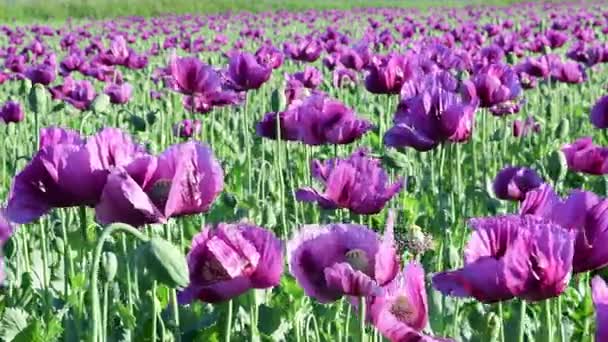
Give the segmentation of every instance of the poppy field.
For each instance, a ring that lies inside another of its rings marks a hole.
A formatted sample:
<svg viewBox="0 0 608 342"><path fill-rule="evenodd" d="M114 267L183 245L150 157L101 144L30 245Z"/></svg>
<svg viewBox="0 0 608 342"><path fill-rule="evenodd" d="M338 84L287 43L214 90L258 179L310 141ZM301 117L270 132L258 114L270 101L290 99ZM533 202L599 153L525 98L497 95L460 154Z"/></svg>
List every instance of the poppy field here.
<svg viewBox="0 0 608 342"><path fill-rule="evenodd" d="M26 23L8 21L0 25L0 341L164 341L414 342L421 341L608 342L608 196L608 16L607 2L523 3L497 7L371 8L166 15Z"/></svg>

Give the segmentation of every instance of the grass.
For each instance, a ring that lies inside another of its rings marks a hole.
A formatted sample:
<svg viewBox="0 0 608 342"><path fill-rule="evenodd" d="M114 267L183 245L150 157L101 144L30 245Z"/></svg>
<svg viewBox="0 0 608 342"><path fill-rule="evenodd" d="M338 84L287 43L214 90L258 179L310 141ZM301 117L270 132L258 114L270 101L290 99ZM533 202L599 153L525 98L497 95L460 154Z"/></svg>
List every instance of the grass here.
<svg viewBox="0 0 608 342"><path fill-rule="evenodd" d="M462 1L450 0L431 0L422 2L411 0L309 0L305 1L299 0L203 0L196 1L188 0L69 0L0 0L0 20L33 21L43 19L88 18L106 18L129 15L133 15L150 17L168 13L214 13L230 11L246 11L257 12L282 9L292 11L297 11L309 9L346 9L362 7L403 7L424 8L436 6L460 6L478 4L507 5L520 1L514 0L491 0L487 1L477 0Z"/></svg>

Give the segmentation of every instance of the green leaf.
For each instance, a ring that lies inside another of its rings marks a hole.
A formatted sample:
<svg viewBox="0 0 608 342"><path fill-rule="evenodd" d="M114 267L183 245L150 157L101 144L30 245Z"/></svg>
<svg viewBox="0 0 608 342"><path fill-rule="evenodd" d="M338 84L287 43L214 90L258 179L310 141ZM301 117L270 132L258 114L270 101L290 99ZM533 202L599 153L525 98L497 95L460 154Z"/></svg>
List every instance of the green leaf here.
<svg viewBox="0 0 608 342"><path fill-rule="evenodd" d="M20 308L7 308L4 312L0 321L0 340L6 341L10 341L20 332L27 327L27 323L29 316L27 312Z"/></svg>

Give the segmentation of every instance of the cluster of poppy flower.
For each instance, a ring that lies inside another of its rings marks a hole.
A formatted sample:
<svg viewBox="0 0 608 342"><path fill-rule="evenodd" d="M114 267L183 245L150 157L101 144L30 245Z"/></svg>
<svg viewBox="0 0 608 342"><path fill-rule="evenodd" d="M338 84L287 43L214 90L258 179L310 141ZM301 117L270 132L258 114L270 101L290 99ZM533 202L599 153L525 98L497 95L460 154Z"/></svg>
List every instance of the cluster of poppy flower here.
<svg viewBox="0 0 608 342"><path fill-rule="evenodd" d="M413 17L397 11L376 11L394 31L370 17L368 26L359 40L333 26L305 35L293 34L279 47L259 29L246 28L239 35L260 44L255 54L243 51L244 43L241 39L225 52L227 66L219 70L195 57L171 55L167 66L155 68L151 79L182 95L184 109L199 114L244 101L246 92L260 88L287 59L302 64L320 61L332 74L332 84L335 88L364 86L368 93L399 97L392 125L384 134L385 146L429 151L445 143L464 143L471 139L479 107L498 117L520 112L525 91L544 83L579 84L588 80L587 73L598 64L608 63L608 46L596 41L596 28L604 25L603 32L608 32L605 20L581 11L579 16L567 14L567 7L550 7L550 28L527 6L506 9L506 14L527 13L529 18L515 25L512 19L497 18L496 23L482 25L477 23L487 10L449 11L456 21L450 24L443 16ZM157 156L149 153L119 129L106 128L88 138L68 129L50 127L40 130L40 147L29 163L13 180L7 206L0 214L0 247L12 232L12 223L31 223L55 208L80 206L93 207L100 225L121 222L136 226L166 222L169 218L206 212L223 189L223 170L209 147L194 140L172 146ZM575 190L563 201L534 170L520 167L507 167L498 174L493 185L496 198L521 201L519 214L470 219L473 232L464 252L464 267L433 275L433 288L449 296L470 297L489 303L517 298L537 302L563 294L572 275L608 266L608 256L601 247L608 236L604 222L608 200L590 192ZM365 302L370 309L366 319L391 341L442 341L423 333L428 321L424 269L414 261L402 267L393 236L394 217L390 214L383 238L366 226L347 224L302 227L286 244L289 270L309 296L325 304L349 295L355 307ZM84 111L90 108L97 95L92 81L72 78L75 73L106 83L104 92L115 105L129 103L134 88L123 79L122 71L147 68L148 58L175 47L189 53L221 50L229 44L226 36L218 33L211 42L191 36L187 26L180 26L180 35L152 20L152 27L135 34L124 31L146 26L140 22L123 24L123 30L108 24L109 48L85 27L66 32L45 27L32 27L35 39L19 51L27 35L23 28L1 28L11 44L0 51L7 73L0 71L0 83L26 78L47 88L53 97ZM251 289L277 287L284 270L284 243L268 230L249 223L224 223L207 227L194 238L188 257L191 284L179 294L180 303L226 301ZM373 123L324 91L323 70L305 65L297 72L285 75L282 92L286 107L267 114L256 124L256 133L263 138L314 145L351 144L373 129ZM322 191L306 186L295 191L297 201L317 203L323 209L344 208L361 215L378 214L404 186L403 178L391 184L386 171L362 147L347 157L311 162L311 175L325 187ZM591 137L583 137L561 148L570 170L598 175L608 174L608 148L594 145ZM591 282L598 315L598 340L608 339L608 288L599 276ZM608 95L595 103L589 117L595 128L608 129ZM15 124L25 118L20 103L8 100L0 110L0 120ZM187 119L174 125L174 134L188 139L201 130L201 120ZM540 124L530 117L512 122L514 137L540 132ZM129 44L163 33L163 44L153 43L149 51L139 54ZM60 48L66 53L60 64L43 37L61 35ZM218 17L206 25L219 31L235 18ZM288 19L308 24L315 21L305 14L291 14ZM190 16L165 18L174 22L189 21L199 28L203 25ZM572 42L564 60L552 51L564 47ZM342 18L343 12L328 12L329 17ZM244 15L256 28L257 17ZM59 74L64 78L60 85L52 85ZM408 52L394 52L406 45ZM155 91L152 98L165 96ZM79 43L89 42L82 51Z"/></svg>

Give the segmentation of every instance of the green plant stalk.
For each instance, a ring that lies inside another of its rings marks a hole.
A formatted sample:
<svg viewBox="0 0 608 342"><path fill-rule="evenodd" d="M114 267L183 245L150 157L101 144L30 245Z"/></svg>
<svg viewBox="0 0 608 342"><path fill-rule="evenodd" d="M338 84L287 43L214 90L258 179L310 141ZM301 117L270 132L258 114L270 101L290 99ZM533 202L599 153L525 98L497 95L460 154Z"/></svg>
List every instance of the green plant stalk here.
<svg viewBox="0 0 608 342"><path fill-rule="evenodd" d="M366 300L363 296L359 301L359 308L360 330L360 341L363 342L367 342L366 325Z"/></svg>
<svg viewBox="0 0 608 342"><path fill-rule="evenodd" d="M526 301L522 300L520 302L519 314L518 331L518 337L517 341L520 342L524 342L525 338L525 327L526 311L527 305Z"/></svg>
<svg viewBox="0 0 608 342"><path fill-rule="evenodd" d="M119 231L129 233L144 242L148 241L148 237L133 227L122 223L115 223L105 228L97 243L93 257L93 260L91 274L91 278L90 301L92 313L92 332L90 336L90 342L100 342L99 335L99 326L101 319L99 304L98 276L99 272L99 266L104 243L114 232Z"/></svg>
<svg viewBox="0 0 608 342"><path fill-rule="evenodd" d="M545 337L547 342L553 342L553 326L551 314L551 303L548 299L543 302L543 318L545 326L546 335Z"/></svg>
<svg viewBox="0 0 608 342"><path fill-rule="evenodd" d="M225 324L224 337L224 342L231 342L232 321L233 319L232 314L233 316L233 301L234 300L230 299L227 304L227 315Z"/></svg>

